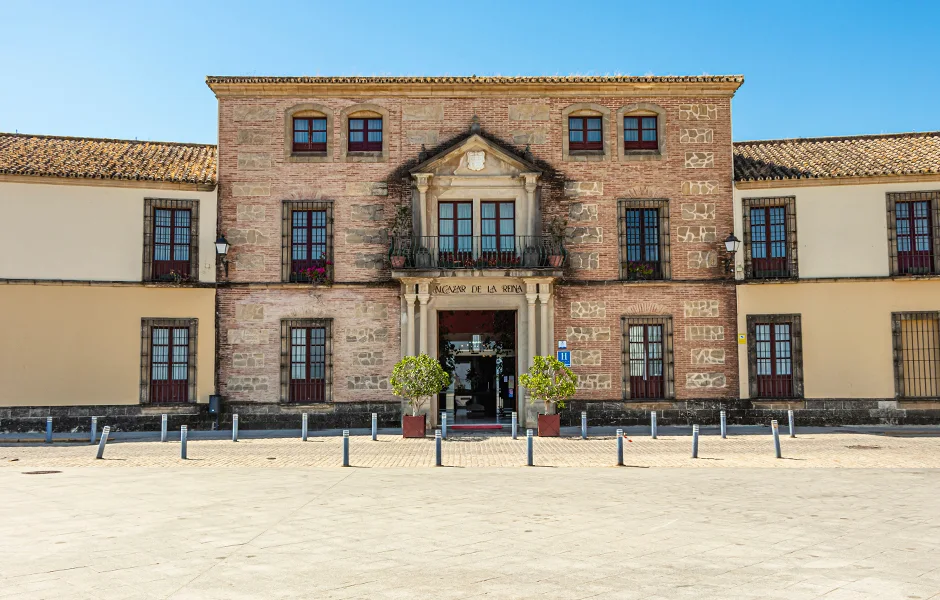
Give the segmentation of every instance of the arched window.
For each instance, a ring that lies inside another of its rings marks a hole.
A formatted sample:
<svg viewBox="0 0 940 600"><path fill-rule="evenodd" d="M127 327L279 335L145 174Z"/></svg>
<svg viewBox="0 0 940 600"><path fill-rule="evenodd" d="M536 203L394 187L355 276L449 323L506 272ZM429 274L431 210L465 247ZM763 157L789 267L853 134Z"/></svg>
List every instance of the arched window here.
<svg viewBox="0 0 940 600"><path fill-rule="evenodd" d="M341 160L348 162L384 162L388 160L388 152L389 148L387 126L389 122L389 113L387 109L377 104L360 104L347 107L342 112L342 137Z"/></svg>
<svg viewBox="0 0 940 600"><path fill-rule="evenodd" d="M333 157L333 111L328 107L318 104L305 103L291 107L285 113L285 131L284 135L286 159L290 162L331 162Z"/></svg>
<svg viewBox="0 0 940 600"><path fill-rule="evenodd" d="M636 160L657 160L665 156L666 138L666 111L661 107L651 103L637 103L620 108L617 113L617 127L618 131L617 148L617 153L620 159L625 161Z"/></svg>
<svg viewBox="0 0 940 600"><path fill-rule="evenodd" d="M609 109L601 105L589 103L579 103L568 106L562 111L563 127L562 149L564 161L596 161L605 160L609 154L610 144Z"/></svg>

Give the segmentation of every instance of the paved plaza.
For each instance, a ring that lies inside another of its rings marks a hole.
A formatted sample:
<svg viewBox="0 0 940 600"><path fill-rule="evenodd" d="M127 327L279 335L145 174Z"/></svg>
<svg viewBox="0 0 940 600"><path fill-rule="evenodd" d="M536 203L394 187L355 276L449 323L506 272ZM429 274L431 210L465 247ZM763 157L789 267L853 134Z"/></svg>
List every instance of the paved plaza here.
<svg viewBox="0 0 940 600"><path fill-rule="evenodd" d="M626 443L626 467L616 468L613 438L535 440L537 467L525 468L525 441L502 437L460 437L444 444L451 467L433 468L433 440L355 437L351 445L352 468L340 468L340 440L334 436L293 439L191 440L188 461L179 460L179 442L124 442L109 444L104 460L95 461L93 445L0 444L0 599L80 598L241 599L298 598L659 598L940 599L940 438L839 434L808 434L782 440L785 459L775 459L769 436L702 437L699 460L690 459L688 436L638 437Z"/></svg>

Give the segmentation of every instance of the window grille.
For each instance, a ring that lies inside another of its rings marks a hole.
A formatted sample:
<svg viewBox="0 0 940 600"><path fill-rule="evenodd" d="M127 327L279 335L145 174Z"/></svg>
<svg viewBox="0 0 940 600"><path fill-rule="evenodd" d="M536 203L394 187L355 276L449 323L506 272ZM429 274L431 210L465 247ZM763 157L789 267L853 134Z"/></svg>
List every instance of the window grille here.
<svg viewBox="0 0 940 600"><path fill-rule="evenodd" d="M197 334L197 319L168 319L144 318L141 322L141 356L140 403L165 404L195 402L197 397L196 382Z"/></svg>
<svg viewBox="0 0 940 600"><path fill-rule="evenodd" d="M795 197L747 198L743 199L744 251L745 276L749 279L777 279L798 277L796 208Z"/></svg>
<svg viewBox="0 0 940 600"><path fill-rule="evenodd" d="M801 398L803 393L802 345L801 336L801 316L794 314L787 315L746 315L749 381L749 394L752 399L775 398Z"/></svg>
<svg viewBox="0 0 940 600"><path fill-rule="evenodd" d="M621 280L658 280L671 279L670 248L669 200L665 199L631 199L618 201L618 216L620 247Z"/></svg>
<svg viewBox="0 0 940 600"><path fill-rule="evenodd" d="M890 273L894 275L907 275L936 274L940 273L940 197L940 191L923 191L925 192L887 193L887 218L889 245Z"/></svg>
<svg viewBox="0 0 940 600"><path fill-rule="evenodd" d="M281 398L282 402L314 403L332 401L332 319L301 319L299 320L281 320Z"/></svg>
<svg viewBox="0 0 940 600"><path fill-rule="evenodd" d="M625 400L668 399L675 397L673 350L673 328L671 316L640 316L636 317L622 317L622 380L623 396Z"/></svg>
<svg viewBox="0 0 940 600"><path fill-rule="evenodd" d="M333 203L329 201L284 201L282 209L282 282L308 282L312 280L310 273L322 268L332 274L333 256Z"/></svg>
<svg viewBox="0 0 940 600"><path fill-rule="evenodd" d="M896 395L900 398L935 398L940 396L940 312L908 312L892 314L892 327L894 351L894 363Z"/></svg>
<svg viewBox="0 0 940 600"><path fill-rule="evenodd" d="M197 281L199 277L198 241L199 237L199 200L186 200L146 198L144 202L144 215L143 281L165 281L178 283L182 281Z"/></svg>

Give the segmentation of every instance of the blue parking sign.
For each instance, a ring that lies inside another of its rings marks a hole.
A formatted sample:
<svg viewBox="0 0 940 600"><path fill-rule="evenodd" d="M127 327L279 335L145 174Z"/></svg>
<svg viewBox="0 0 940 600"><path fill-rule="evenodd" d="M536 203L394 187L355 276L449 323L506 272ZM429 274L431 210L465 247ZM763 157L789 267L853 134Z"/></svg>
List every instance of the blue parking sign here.
<svg viewBox="0 0 940 600"><path fill-rule="evenodd" d="M571 361L570 351L557 351L557 359L566 366L570 367Z"/></svg>

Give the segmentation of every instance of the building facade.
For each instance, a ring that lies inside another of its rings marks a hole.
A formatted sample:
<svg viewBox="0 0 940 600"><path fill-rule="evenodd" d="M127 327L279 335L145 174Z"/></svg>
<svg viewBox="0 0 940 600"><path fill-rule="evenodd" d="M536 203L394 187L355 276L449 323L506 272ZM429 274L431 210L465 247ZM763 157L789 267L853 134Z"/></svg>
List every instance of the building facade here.
<svg viewBox="0 0 940 600"><path fill-rule="evenodd" d="M516 380L536 355L567 351L580 383L573 413L587 406L595 421L641 418L652 406L677 413L691 403L725 400L737 394L734 281L724 259L723 240L733 229L732 153L730 103L741 77L333 78L210 77L207 82L219 100L220 230L231 244L229 276L219 287L219 393L241 414L290 415L307 411L324 426L368 423L368 413L379 411L387 421L397 423L401 408L388 387L391 369L401 356L423 352L441 359L456 376L454 386L425 409L434 423L440 410L453 411L455 419L494 419L497 411L517 409L524 424L531 425L540 407L528 405Z"/></svg>
<svg viewBox="0 0 940 600"><path fill-rule="evenodd" d="M738 253L737 324L739 344L740 397L755 407L799 409L801 423L936 423L940 413L940 294L940 133L746 142L735 144L736 177L735 202L737 236L743 241L743 251Z"/></svg>
<svg viewBox="0 0 940 600"><path fill-rule="evenodd" d="M0 421L4 430L38 429L46 415L53 415L57 432L88 427L88 415L105 415L112 425L127 429L159 427L160 413L178 413L179 419L192 418L214 393L215 323L216 156L214 146L5 134L0 136L0 319Z"/></svg>

